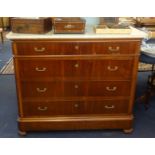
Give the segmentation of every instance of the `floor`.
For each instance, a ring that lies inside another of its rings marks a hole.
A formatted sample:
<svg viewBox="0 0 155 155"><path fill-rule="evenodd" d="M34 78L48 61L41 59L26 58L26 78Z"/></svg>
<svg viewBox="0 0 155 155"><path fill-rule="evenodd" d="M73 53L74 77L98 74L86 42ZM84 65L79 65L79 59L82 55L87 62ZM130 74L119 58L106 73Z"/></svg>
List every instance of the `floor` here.
<svg viewBox="0 0 155 155"><path fill-rule="evenodd" d="M7 42L6 40L4 44L3 45L0 41L0 70L3 68L6 63L7 62L8 62L12 55L11 48L11 42L7 40Z"/></svg>

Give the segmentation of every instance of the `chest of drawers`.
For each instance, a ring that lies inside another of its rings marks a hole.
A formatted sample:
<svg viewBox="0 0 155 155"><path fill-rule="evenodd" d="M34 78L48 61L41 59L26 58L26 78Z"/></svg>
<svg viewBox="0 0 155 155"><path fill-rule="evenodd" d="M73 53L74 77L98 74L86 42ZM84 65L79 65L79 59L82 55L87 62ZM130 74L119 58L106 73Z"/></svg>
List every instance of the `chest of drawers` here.
<svg viewBox="0 0 155 155"><path fill-rule="evenodd" d="M68 130L93 129L122 129L126 132L132 132L133 115L132 112L133 107L137 72L140 45L141 39L49 39L45 40L41 39L24 39L22 40L13 40L13 49L15 69L17 88L19 111L19 117L18 121L20 134L24 134L28 131Z"/></svg>

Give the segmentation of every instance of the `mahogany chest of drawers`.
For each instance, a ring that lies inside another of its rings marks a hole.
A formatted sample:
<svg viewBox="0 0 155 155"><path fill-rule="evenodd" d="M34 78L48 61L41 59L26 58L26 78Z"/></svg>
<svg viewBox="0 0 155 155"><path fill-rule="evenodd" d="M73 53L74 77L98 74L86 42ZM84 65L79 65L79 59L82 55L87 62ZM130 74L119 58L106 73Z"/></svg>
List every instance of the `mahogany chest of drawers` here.
<svg viewBox="0 0 155 155"><path fill-rule="evenodd" d="M132 112L134 101L135 88L140 45L141 39L45 39L32 39L34 40L25 39L21 40L13 40L13 49L15 69L17 88L19 111L19 117L18 121L20 134L24 134L28 131L68 130L91 129L122 129L126 132L132 132L133 115Z"/></svg>

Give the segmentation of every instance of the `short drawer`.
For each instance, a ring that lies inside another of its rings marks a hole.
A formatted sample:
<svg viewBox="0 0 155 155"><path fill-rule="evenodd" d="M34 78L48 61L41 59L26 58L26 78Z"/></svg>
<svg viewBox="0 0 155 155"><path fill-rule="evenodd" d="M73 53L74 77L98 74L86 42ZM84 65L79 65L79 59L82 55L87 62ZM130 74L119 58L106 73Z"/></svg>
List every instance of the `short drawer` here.
<svg viewBox="0 0 155 155"><path fill-rule="evenodd" d="M88 96L100 96L104 97L103 96L107 97L122 96L130 96L131 84L131 82L129 81L90 81L88 84Z"/></svg>
<svg viewBox="0 0 155 155"><path fill-rule="evenodd" d="M131 54L139 52L139 48L140 44L138 41L134 41L126 40L127 41L121 40L117 40L111 41L107 40L100 41L99 39L98 41L92 40L78 40L72 41L74 40L70 40L66 41L24 41L14 42L13 44L14 50L14 54L21 55L76 55L95 54L93 55L100 54Z"/></svg>
<svg viewBox="0 0 155 155"><path fill-rule="evenodd" d="M53 101L49 102L23 102L23 111L24 117L38 117L38 116L42 117L46 116L61 115L67 115L80 114L84 114L85 112L85 104L83 102L79 101Z"/></svg>

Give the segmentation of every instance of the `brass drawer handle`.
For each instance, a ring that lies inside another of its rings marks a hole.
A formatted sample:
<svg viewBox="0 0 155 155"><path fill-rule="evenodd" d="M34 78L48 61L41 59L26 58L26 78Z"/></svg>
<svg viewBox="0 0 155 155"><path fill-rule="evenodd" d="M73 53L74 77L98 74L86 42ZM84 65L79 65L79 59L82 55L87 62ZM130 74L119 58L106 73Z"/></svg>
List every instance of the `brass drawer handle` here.
<svg viewBox="0 0 155 155"><path fill-rule="evenodd" d="M77 44L75 47L76 50L79 50L79 46Z"/></svg>
<svg viewBox="0 0 155 155"><path fill-rule="evenodd" d="M109 88L111 87L106 87L106 90L109 91L116 91L117 89L117 87L113 86L115 87Z"/></svg>
<svg viewBox="0 0 155 155"><path fill-rule="evenodd" d="M75 27L75 26L70 24L68 24L63 27L66 29L76 28Z"/></svg>
<svg viewBox="0 0 155 155"><path fill-rule="evenodd" d="M79 67L79 64L75 64L74 67L77 68Z"/></svg>
<svg viewBox="0 0 155 155"><path fill-rule="evenodd" d="M108 46L108 50L114 52L115 52L120 50L120 47L118 46L115 48L114 48L110 46L109 48Z"/></svg>
<svg viewBox="0 0 155 155"><path fill-rule="evenodd" d="M36 88L37 92L42 93L47 91L47 88L39 89L41 88Z"/></svg>
<svg viewBox="0 0 155 155"><path fill-rule="evenodd" d="M110 106L108 105L103 106L107 109L114 109L116 107L113 105Z"/></svg>
<svg viewBox="0 0 155 155"><path fill-rule="evenodd" d="M118 70L118 66L114 66L114 67L109 66L106 68L110 71L114 71Z"/></svg>
<svg viewBox="0 0 155 155"><path fill-rule="evenodd" d="M40 68L36 67L35 70L39 72L43 72L46 71L47 68L43 67L44 68Z"/></svg>
<svg viewBox="0 0 155 155"><path fill-rule="evenodd" d="M74 84L74 88L76 88L76 89L80 87L76 84L75 86Z"/></svg>
<svg viewBox="0 0 155 155"><path fill-rule="evenodd" d="M44 47L40 48L34 47L34 51L38 52L42 52L46 50L45 49Z"/></svg>
<svg viewBox="0 0 155 155"><path fill-rule="evenodd" d="M40 111L45 111L49 108L47 107L40 107L40 105L37 109Z"/></svg>

